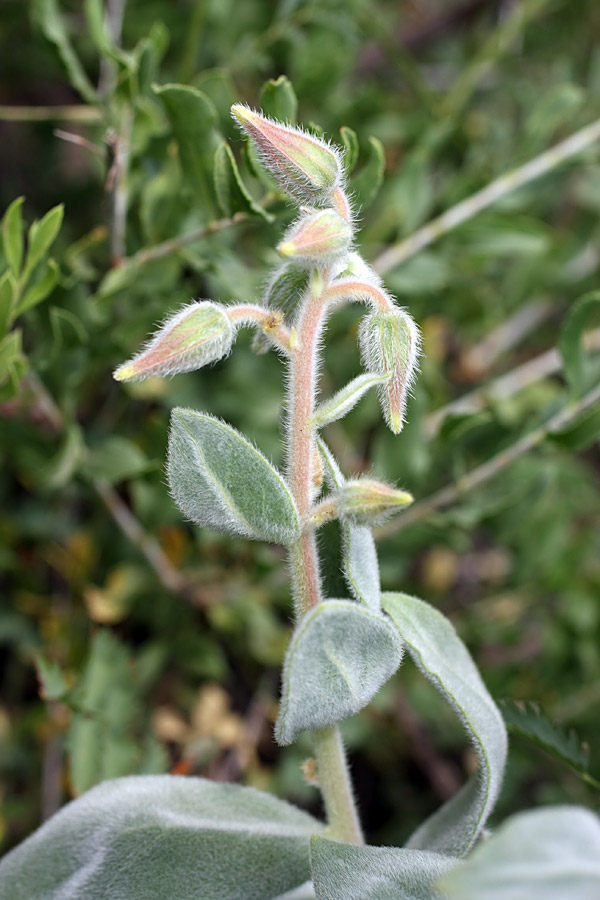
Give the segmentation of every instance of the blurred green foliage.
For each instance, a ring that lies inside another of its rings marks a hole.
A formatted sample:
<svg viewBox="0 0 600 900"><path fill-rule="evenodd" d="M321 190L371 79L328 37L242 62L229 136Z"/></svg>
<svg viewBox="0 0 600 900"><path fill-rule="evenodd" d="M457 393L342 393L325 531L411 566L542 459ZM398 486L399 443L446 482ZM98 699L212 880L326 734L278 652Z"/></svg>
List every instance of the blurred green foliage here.
<svg viewBox="0 0 600 900"><path fill-rule="evenodd" d="M121 387L110 376L164 316L191 298L259 300L276 241L292 215L233 127L228 106L240 100L324 132L345 147L361 221L361 251L370 260L439 213L600 115L600 57L594 37L600 16L595 0L523 0L519 2L423 0L398 4L381 0L128 0L121 29L118 1L10 0L3 5L0 56L3 73L0 115L0 209L5 210L0 258L0 678L0 838L10 847L69 797L105 777L134 772L178 771L241 779L315 807L317 793L302 781L298 766L311 749L303 742L280 754L271 739L280 664L288 637L291 601L281 549L222 538L184 523L167 493L163 470L169 409L182 404L224 417L280 462L281 365L274 354L256 355L244 334L229 359L197 374ZM368 396L325 436L348 472L371 468L424 499L511 445L599 380L599 355L581 351L581 333L598 327L600 155L596 146L521 189L388 272L385 281L423 326L425 355L405 431L396 439L382 426L375 398ZM449 613L474 655L494 696L531 700L590 744L591 771L598 775L600 682L599 417L597 407L449 507L436 510L379 543L383 588L421 595ZM398 842L463 779L472 763L458 724L407 662L371 707L345 727L366 828L372 842ZM499 816L537 802L597 803L592 784L516 736ZM323 390L336 391L358 372L357 310L343 309L329 323ZM337 530L330 526L321 541L332 596L341 596ZM559 344L565 363L520 382L517 367ZM475 407L434 417L443 405L479 387ZM515 388L495 393L493 378L515 370Z"/></svg>

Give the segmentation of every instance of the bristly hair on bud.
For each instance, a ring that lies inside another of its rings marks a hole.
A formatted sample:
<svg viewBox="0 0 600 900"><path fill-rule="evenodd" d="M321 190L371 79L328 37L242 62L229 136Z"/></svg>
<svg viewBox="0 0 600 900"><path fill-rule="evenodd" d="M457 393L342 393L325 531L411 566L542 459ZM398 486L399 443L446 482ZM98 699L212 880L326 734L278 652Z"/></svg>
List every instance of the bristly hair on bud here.
<svg viewBox="0 0 600 900"><path fill-rule="evenodd" d="M113 374L117 381L134 381L157 375L162 376L194 371L227 355L230 351L235 331L223 307L208 301L190 303L167 320L135 357L118 367Z"/></svg>
<svg viewBox="0 0 600 900"><path fill-rule="evenodd" d="M282 189L295 201L319 206L329 204L332 193L339 187L343 179L344 170L340 151L328 142L307 133L298 128L279 123L241 104L235 104L231 109L232 115L254 143L260 154L263 163Z"/></svg>
<svg viewBox="0 0 600 900"><path fill-rule="evenodd" d="M352 226L334 210L330 208L321 210L307 210L290 228L277 248L278 252L284 257L305 260L310 263L315 262L331 262L348 252L352 237Z"/></svg>
<svg viewBox="0 0 600 900"><path fill-rule="evenodd" d="M346 481L338 494L339 513L341 517L349 520L355 524L371 527L378 525L413 502L413 498L411 494L394 488L382 482L367 478L360 478Z"/></svg>
<svg viewBox="0 0 600 900"><path fill-rule="evenodd" d="M368 371L382 375L389 372L388 380L378 387L380 403L385 420L394 434L399 434L404 424L407 397L415 377L420 349L420 336L415 322L407 312L399 307L374 313L364 317L359 328L359 345L363 362Z"/></svg>

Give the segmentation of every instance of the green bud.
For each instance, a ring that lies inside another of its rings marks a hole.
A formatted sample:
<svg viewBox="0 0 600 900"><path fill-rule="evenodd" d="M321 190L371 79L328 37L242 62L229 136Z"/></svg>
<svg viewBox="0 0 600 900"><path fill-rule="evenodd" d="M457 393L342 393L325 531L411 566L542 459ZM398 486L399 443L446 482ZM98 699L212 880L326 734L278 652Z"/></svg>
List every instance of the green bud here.
<svg viewBox="0 0 600 900"><path fill-rule="evenodd" d="M234 330L224 308L207 301L187 305L161 327L137 356L118 367L113 375L117 381L133 381L156 375L161 376L196 370L229 354L233 340Z"/></svg>
<svg viewBox="0 0 600 900"><path fill-rule="evenodd" d="M359 343L363 362L368 371L382 375L389 372L388 380L378 387L379 400L385 420L394 434L400 433L404 423L407 396L415 376L420 343L418 330L413 320L407 312L398 308L381 311L364 317L359 328Z"/></svg>
<svg viewBox="0 0 600 900"><path fill-rule="evenodd" d="M348 222L344 219L333 209L325 209L303 215L291 228L287 233L283 241L277 248L281 255L288 258L303 258L309 260L316 260L327 261L347 252L352 236L352 229Z"/></svg>
<svg viewBox="0 0 600 900"><path fill-rule="evenodd" d="M406 492L394 489L386 484L372 479L362 478L345 482L339 493L339 504L340 516L358 525L363 525L371 527L377 525L413 502L413 496Z"/></svg>
<svg viewBox="0 0 600 900"><path fill-rule="evenodd" d="M260 114L241 104L235 104L230 111L257 147L264 165L288 195L301 203L324 203L339 185L342 178L343 168L339 152L325 141L307 134L300 129L284 125Z"/></svg>

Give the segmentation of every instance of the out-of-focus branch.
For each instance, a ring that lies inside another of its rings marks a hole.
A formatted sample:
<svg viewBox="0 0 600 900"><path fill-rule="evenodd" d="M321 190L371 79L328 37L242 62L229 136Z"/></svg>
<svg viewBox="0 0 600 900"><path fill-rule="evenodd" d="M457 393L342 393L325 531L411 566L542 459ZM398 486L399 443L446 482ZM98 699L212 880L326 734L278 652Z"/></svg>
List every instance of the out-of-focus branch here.
<svg viewBox="0 0 600 900"><path fill-rule="evenodd" d="M552 171L565 161L577 155L600 139L600 119L576 132L566 139L523 165L497 178L484 188L452 207L405 239L390 247L377 257L374 263L375 268L381 275L400 264L435 242L441 237L516 190Z"/></svg>
<svg viewBox="0 0 600 900"><path fill-rule="evenodd" d="M88 123L86 122L97 123L103 120L103 113L98 107L79 104L77 105L47 106L22 106L0 105L0 121L31 122L41 122L64 121Z"/></svg>
<svg viewBox="0 0 600 900"><path fill-rule="evenodd" d="M132 256L123 260L122 263L133 264L144 264L176 253L185 247L207 236L250 220L250 216L243 212L238 212L234 216L213 221L185 234L164 241L151 247L142 249Z"/></svg>
<svg viewBox="0 0 600 900"><path fill-rule="evenodd" d="M558 413L552 417L543 425L523 437L462 477L414 505L396 519L375 530L376 537L387 537L427 517L437 510L451 505L472 489L489 480L516 460L544 441L550 435L559 431L575 420L580 414L600 401L600 385L598 385L576 402L568 404Z"/></svg>
<svg viewBox="0 0 600 900"><path fill-rule="evenodd" d="M503 400L512 396L530 385L562 370L563 360L557 348L552 348L515 368L505 374L449 403L427 416L425 420L425 434L430 440L437 434L443 422L449 415L472 414L486 409L490 404L490 400ZM600 329L596 329L584 335L583 344L588 353L600 350Z"/></svg>

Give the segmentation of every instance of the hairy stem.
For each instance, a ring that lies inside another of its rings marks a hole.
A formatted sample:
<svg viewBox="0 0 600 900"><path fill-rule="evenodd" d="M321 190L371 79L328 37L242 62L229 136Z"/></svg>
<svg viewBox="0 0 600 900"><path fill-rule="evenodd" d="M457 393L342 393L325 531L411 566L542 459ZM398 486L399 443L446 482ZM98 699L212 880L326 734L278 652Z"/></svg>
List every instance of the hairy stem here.
<svg viewBox="0 0 600 900"><path fill-rule="evenodd" d="M315 427L312 423L317 389L318 355L319 341L327 304L326 292L328 276L315 273L296 326L297 342L290 363L288 441L288 478L302 521L310 514L314 492ZM319 782L331 835L338 839L361 845L363 840L353 795L343 743L337 725L314 732L314 742ZM319 561L314 533L304 533L290 549L290 566L297 618L301 617L321 600Z"/></svg>
<svg viewBox="0 0 600 900"><path fill-rule="evenodd" d="M364 842L352 790L351 780L341 735L337 726L332 726L314 732L313 736L317 765L317 774L330 828L330 836L335 839L355 844L363 844Z"/></svg>

